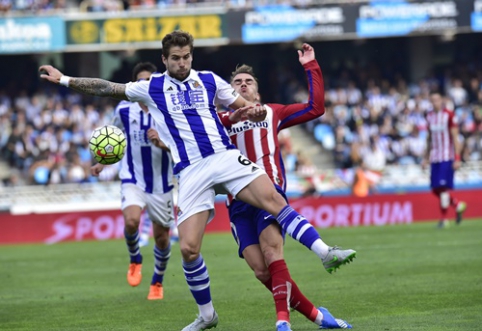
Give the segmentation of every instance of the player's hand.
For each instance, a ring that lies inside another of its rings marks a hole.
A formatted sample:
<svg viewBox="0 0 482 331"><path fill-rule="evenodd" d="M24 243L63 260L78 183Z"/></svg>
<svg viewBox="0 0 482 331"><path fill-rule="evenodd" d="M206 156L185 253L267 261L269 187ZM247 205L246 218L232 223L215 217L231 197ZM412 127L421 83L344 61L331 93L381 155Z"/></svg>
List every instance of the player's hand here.
<svg viewBox="0 0 482 331"><path fill-rule="evenodd" d="M424 158L421 163L422 169L424 170L428 168L429 161L425 158Z"/></svg>
<svg viewBox="0 0 482 331"><path fill-rule="evenodd" d="M96 164L90 168L91 175L95 177L98 177L100 173L104 169L104 165L103 165L99 163L97 164Z"/></svg>
<svg viewBox="0 0 482 331"><path fill-rule="evenodd" d="M229 119L231 123L236 123L242 120L246 120L248 118L247 113L253 107L252 105L248 105L248 106L241 107L237 109L230 113L229 114Z"/></svg>
<svg viewBox="0 0 482 331"><path fill-rule="evenodd" d="M461 166L461 161L454 161L452 166L454 170L458 170Z"/></svg>
<svg viewBox="0 0 482 331"><path fill-rule="evenodd" d="M147 131L147 138L157 147L163 149L167 151L171 151L170 150L163 142L160 138L158 133L155 129L151 128Z"/></svg>
<svg viewBox="0 0 482 331"><path fill-rule="evenodd" d="M266 117L267 113L265 106L260 104L257 104L247 112L248 119L253 122L259 122L263 121Z"/></svg>
<svg viewBox="0 0 482 331"><path fill-rule="evenodd" d="M303 65L315 59L315 54L314 50L312 46L306 43L305 42L302 46L302 50L298 50L299 60L302 65Z"/></svg>
<svg viewBox="0 0 482 331"><path fill-rule="evenodd" d="M50 65L43 65L39 68L39 72L41 72L40 78L44 79L55 84L59 84L60 83L60 79L63 75L59 70L54 67Z"/></svg>

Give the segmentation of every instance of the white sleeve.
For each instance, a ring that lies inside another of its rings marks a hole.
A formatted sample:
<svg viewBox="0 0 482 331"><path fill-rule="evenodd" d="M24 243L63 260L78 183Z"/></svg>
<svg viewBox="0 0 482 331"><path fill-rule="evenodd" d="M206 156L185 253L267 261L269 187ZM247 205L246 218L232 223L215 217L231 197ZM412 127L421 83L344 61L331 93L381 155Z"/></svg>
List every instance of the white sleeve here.
<svg viewBox="0 0 482 331"><path fill-rule="evenodd" d="M226 107L227 107L235 102L239 95L232 87L230 84L229 84L224 80L215 74L213 72L213 76L216 84L217 90L215 98L215 104L220 104Z"/></svg>
<svg viewBox="0 0 482 331"><path fill-rule="evenodd" d="M143 80L144 81L133 82L127 83L125 93L130 102L140 102L147 103L149 98L149 83L151 82L147 81Z"/></svg>

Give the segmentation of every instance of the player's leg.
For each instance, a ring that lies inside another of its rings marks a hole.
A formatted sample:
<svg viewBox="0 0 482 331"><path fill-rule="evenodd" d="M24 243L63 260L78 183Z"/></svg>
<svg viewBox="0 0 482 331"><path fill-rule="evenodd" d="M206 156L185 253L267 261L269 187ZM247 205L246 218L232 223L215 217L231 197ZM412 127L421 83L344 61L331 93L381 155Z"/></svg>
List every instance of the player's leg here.
<svg viewBox="0 0 482 331"><path fill-rule="evenodd" d="M184 275L193 297L198 305L199 315L194 322L185 327L182 331L199 331L215 327L218 323L218 317L212 304L210 289L210 279L206 265L200 253L204 231L207 224L214 216L214 207L215 193L212 187L213 170L215 170L211 162L218 163L216 154L182 170L179 176L178 221L179 244L182 256Z"/></svg>
<svg viewBox="0 0 482 331"><path fill-rule="evenodd" d="M146 194L147 196L148 202L146 210L149 217L152 221L154 238L155 242L154 249L154 271L148 296L148 300L159 300L163 298L163 280L165 271L171 254L170 235L170 228L174 223L172 196L172 192L161 194Z"/></svg>
<svg viewBox="0 0 482 331"><path fill-rule="evenodd" d="M207 268L200 252L202 240L205 228L213 211L211 210L204 210L189 217L178 224L179 238L179 243L181 251L183 268L186 280L192 294L198 306L199 312L198 318L192 323L183 329L183 331L198 331L210 328L217 325L218 318L213 306L210 290L210 280Z"/></svg>
<svg viewBox="0 0 482 331"><path fill-rule="evenodd" d="M320 309L316 308L311 301L306 298L290 275L288 268L283 257L283 236L277 223L273 223L263 229L260 234L259 239L263 257L267 264L272 278L272 289L279 285L275 285L275 281L273 275L277 273L283 273L282 280L284 284L289 284L290 288L289 299L289 306L302 314L308 319L320 327L337 328L352 328L346 321L335 319L328 312L325 316ZM264 284L269 284L269 280ZM275 221L273 217L271 221Z"/></svg>
<svg viewBox="0 0 482 331"><path fill-rule="evenodd" d="M331 273L343 264L348 263L356 256L355 250L342 250L337 247L330 247L324 243L315 228L301 215L291 207L286 202L282 195L277 192L268 176L265 174L258 177L253 180L236 194L236 198L266 211L276 217L283 230L295 239L317 254L317 256L321 259L326 270Z"/></svg>
<svg viewBox="0 0 482 331"><path fill-rule="evenodd" d="M259 280L272 292L276 310L277 318L276 327L290 330L289 320L289 299L290 295L289 276L287 269L277 268L277 264L273 262L273 269L268 269L267 265L259 244L259 234L263 228L269 226L273 221L276 222L272 216L263 211L253 207L243 202L235 200L230 204L229 213L233 235L239 247L240 257L243 257L247 263L254 272L255 276ZM273 242L273 249L268 253L270 257L270 262L279 261L283 259L283 239L278 232L279 240L279 245L275 246ZM272 220L264 220L265 215ZM273 287L277 291L272 291Z"/></svg>
<svg viewBox="0 0 482 331"><path fill-rule="evenodd" d="M454 172L451 160L446 162L432 163L431 166L431 186L433 194L436 195L439 201L440 211L440 220L438 226L439 228L443 228L448 225L448 218L447 216L449 207L453 207L456 212L456 223L459 224L462 220L462 216L467 207L465 202L459 201L450 193L453 188L453 184Z"/></svg>
<svg viewBox="0 0 482 331"><path fill-rule="evenodd" d="M122 185L121 192L122 190L122 211L124 219L124 235L130 257L130 262L127 274L127 281L132 286L138 286L142 279L142 256L140 252L139 239L140 239L139 232L139 227L142 210L144 208L145 204L143 193L137 186L130 184Z"/></svg>
<svg viewBox="0 0 482 331"><path fill-rule="evenodd" d="M151 282L149 293L147 298L150 300L159 300L163 299L163 281L166 268L171 255L171 249L169 233L170 229L169 228L157 223L153 223L153 231L155 243L154 248L154 271L153 276Z"/></svg>
<svg viewBox="0 0 482 331"><path fill-rule="evenodd" d="M467 204L463 201L459 201L453 194L454 186L454 179L455 171L453 167L453 162L449 161L446 167L447 188L449 189L450 199L450 206L455 209L456 215L456 224L460 224L462 222L462 218L463 214L467 208Z"/></svg>

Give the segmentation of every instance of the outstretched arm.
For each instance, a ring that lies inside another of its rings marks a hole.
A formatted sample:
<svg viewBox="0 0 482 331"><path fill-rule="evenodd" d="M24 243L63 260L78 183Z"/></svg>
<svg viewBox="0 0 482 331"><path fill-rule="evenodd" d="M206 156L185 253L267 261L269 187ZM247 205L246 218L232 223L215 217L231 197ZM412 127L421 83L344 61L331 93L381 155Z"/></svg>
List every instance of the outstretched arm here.
<svg viewBox="0 0 482 331"><path fill-rule="evenodd" d="M324 83L321 70L315 58L315 53L313 47L306 43L302 45L302 50L298 50L299 61L304 67L307 79L309 94L309 99L307 103L303 103L284 105L275 104L271 105L278 115L280 120L279 130L312 120L321 116L325 113L325 109L324 105L325 101Z"/></svg>
<svg viewBox="0 0 482 331"><path fill-rule="evenodd" d="M39 68L39 72L44 72L39 76L43 79L55 84L66 86L75 91L90 95L104 97L111 97L119 99L128 100L128 99L125 93L125 84L114 83L109 81L97 78L87 78L69 77L64 75L57 69L49 65L44 65Z"/></svg>

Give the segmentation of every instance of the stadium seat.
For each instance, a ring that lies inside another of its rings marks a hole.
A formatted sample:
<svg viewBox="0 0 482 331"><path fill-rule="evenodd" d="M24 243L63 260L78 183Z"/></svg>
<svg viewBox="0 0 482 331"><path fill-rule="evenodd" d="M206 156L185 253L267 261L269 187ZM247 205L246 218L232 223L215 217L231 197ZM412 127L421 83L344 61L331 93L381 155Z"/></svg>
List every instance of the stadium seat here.
<svg viewBox="0 0 482 331"><path fill-rule="evenodd" d="M316 140L320 142L325 149L329 150L333 150L335 146L335 138L334 133L330 125L324 124L319 124L315 127L314 131L314 135Z"/></svg>

